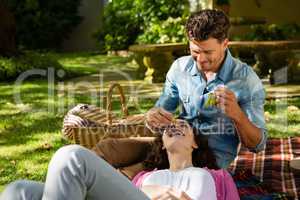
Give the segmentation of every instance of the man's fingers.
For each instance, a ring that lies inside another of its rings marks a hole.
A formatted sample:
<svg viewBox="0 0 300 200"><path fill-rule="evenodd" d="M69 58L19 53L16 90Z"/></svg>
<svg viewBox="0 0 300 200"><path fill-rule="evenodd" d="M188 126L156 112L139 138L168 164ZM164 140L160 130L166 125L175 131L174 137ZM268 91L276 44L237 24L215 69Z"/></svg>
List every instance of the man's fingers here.
<svg viewBox="0 0 300 200"><path fill-rule="evenodd" d="M167 116L162 114L163 113L158 113L158 116L157 116L160 120L162 124L164 124L169 125L172 121L172 116L171 118Z"/></svg>
<svg viewBox="0 0 300 200"><path fill-rule="evenodd" d="M167 111L162 108L153 108L149 110L146 117L147 120L151 120L151 118L154 118L152 117L159 115L157 116L162 116L162 117L158 119L162 120L162 118L164 118L168 121L172 121L173 117L173 114Z"/></svg>
<svg viewBox="0 0 300 200"><path fill-rule="evenodd" d="M234 102L234 100L230 98L219 97L216 99L216 103L218 104L222 104L227 105L231 103L232 102Z"/></svg>
<svg viewBox="0 0 300 200"><path fill-rule="evenodd" d="M216 96L223 96L227 97L226 96L231 98L235 98L235 94L230 90L224 87L221 87L217 88L214 92Z"/></svg>
<svg viewBox="0 0 300 200"><path fill-rule="evenodd" d="M173 117L172 113L169 112L161 108L158 110L160 115L167 119L168 121L172 121Z"/></svg>
<svg viewBox="0 0 300 200"><path fill-rule="evenodd" d="M172 122L163 116L159 114L155 114L157 115L150 116L152 117L148 120L147 121L148 124L155 126L163 126L168 125Z"/></svg>
<svg viewBox="0 0 300 200"><path fill-rule="evenodd" d="M216 97L217 102L220 102L225 101L223 102L228 101L233 101L231 102L235 101L235 96L226 94L218 93L217 92Z"/></svg>

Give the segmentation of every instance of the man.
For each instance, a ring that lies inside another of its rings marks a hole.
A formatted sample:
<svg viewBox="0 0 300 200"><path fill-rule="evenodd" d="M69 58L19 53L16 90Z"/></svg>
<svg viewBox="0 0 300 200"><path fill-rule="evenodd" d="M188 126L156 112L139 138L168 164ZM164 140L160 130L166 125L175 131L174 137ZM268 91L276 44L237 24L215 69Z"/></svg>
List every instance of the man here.
<svg viewBox="0 0 300 200"><path fill-rule="evenodd" d="M202 133L208 139L208 143L215 155L217 163L220 168L227 168L237 155L237 150L239 141L251 151L258 152L264 148L267 138L267 131L265 126L264 113L264 106L265 94L263 86L260 80L251 67L232 57L228 48L228 32L230 25L228 17L221 11L213 10L203 10L191 15L186 24L186 30L189 41L191 55L182 57L174 61L167 74L163 92L155 106L146 113L146 123L150 129L157 130L164 130L164 127L171 125L174 117L173 115L179 105L181 109L179 117L188 121ZM141 161L143 153L150 141L139 141L139 139L111 139L99 142L94 149L96 153L107 160L116 167L132 165L122 171L131 179L141 168L137 162ZM216 97L216 104L211 103L211 97Z"/></svg>
<svg viewBox="0 0 300 200"><path fill-rule="evenodd" d="M228 32L230 25L228 17L222 11L212 10L203 10L191 15L186 24L186 31L189 41L189 46L191 55L182 57L176 60L172 65L167 74L163 92L156 104L157 105L146 113L146 123L152 129L162 128L171 124L173 119L173 114L178 106L181 105L180 117L188 121L198 128L202 134L207 136L209 145L215 154L217 159L218 166L222 168L227 168L237 155L237 147L240 142L252 151L257 152L263 149L267 138L267 131L265 126L264 113L264 106L265 94L263 86L259 78L250 66L232 57L228 48ZM208 105L212 98L216 100L216 105Z"/></svg>

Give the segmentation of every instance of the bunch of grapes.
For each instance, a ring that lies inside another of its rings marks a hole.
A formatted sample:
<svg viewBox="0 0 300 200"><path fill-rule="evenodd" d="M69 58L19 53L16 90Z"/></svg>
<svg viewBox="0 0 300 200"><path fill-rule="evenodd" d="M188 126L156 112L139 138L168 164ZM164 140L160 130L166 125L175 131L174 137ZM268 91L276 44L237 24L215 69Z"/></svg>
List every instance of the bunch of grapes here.
<svg viewBox="0 0 300 200"><path fill-rule="evenodd" d="M210 93L209 92L208 97L204 105L205 108L212 107L212 106L216 106L217 103L215 94L214 93Z"/></svg>

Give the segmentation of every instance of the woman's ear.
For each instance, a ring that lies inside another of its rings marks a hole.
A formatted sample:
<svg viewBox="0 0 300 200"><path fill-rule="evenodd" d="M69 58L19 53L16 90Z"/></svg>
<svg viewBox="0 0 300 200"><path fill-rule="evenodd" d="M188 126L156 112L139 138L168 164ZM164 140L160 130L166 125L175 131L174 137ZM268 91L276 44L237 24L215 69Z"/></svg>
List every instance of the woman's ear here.
<svg viewBox="0 0 300 200"><path fill-rule="evenodd" d="M194 141L192 145L193 150L194 149L198 149L199 148L196 142Z"/></svg>

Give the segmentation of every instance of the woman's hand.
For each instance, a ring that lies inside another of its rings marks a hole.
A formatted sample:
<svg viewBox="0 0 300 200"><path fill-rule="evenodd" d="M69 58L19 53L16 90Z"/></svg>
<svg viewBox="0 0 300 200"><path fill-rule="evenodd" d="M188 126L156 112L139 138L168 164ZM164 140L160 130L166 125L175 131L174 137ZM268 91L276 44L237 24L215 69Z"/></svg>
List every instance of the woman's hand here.
<svg viewBox="0 0 300 200"><path fill-rule="evenodd" d="M173 188L169 188L165 193L160 194L157 196L151 199L154 200L192 200L185 192L181 191L177 191L174 189Z"/></svg>
<svg viewBox="0 0 300 200"><path fill-rule="evenodd" d="M141 187L141 189L150 199L155 200L192 200L185 192L176 190L176 189L164 186L154 185L149 185Z"/></svg>

